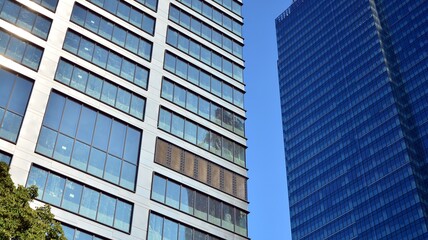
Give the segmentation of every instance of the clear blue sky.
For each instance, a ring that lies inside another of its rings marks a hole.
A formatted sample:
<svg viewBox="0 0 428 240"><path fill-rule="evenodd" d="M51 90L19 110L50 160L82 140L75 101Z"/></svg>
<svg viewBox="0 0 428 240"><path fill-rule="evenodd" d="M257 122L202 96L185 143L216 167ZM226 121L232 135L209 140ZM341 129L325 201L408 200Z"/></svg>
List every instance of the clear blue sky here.
<svg viewBox="0 0 428 240"><path fill-rule="evenodd" d="M244 55L246 63L245 75L246 89L245 104L247 111L246 132L248 139L247 164L250 178L248 186L250 206L249 225L249 237L253 240L284 240L291 239L285 165L284 150L282 136L281 116L276 62L277 56L275 25L274 19L290 5L291 0L270 0L266 1L254 0L244 1L244 32L245 42Z"/></svg>

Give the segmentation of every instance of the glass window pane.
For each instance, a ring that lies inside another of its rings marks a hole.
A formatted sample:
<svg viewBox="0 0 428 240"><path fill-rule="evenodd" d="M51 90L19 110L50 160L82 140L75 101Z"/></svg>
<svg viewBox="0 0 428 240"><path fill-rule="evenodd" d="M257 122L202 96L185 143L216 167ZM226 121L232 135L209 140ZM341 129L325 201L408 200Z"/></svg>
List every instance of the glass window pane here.
<svg viewBox="0 0 428 240"><path fill-rule="evenodd" d="M171 126L171 113L163 109L160 110L159 123L159 128L164 130L168 132L170 132Z"/></svg>
<svg viewBox="0 0 428 240"><path fill-rule="evenodd" d="M80 36L79 36L72 32L68 31L66 35L66 37L64 41L64 45L63 48L68 51L72 53L77 54L77 51L79 46L80 40Z"/></svg>
<svg viewBox="0 0 428 240"><path fill-rule="evenodd" d="M112 41L120 46L125 46L126 35L126 31L121 27L117 25L115 25L113 31L113 36Z"/></svg>
<svg viewBox="0 0 428 240"><path fill-rule="evenodd" d="M210 85L211 79L210 75L209 75L206 73L202 71L200 73L200 81L199 83L202 88L208 91L211 91L211 87Z"/></svg>
<svg viewBox="0 0 428 240"><path fill-rule="evenodd" d="M21 61L23 57L26 46L26 43L16 38L11 38L11 39L7 48L6 52L6 56L17 62L21 62Z"/></svg>
<svg viewBox="0 0 428 240"><path fill-rule="evenodd" d="M212 41L215 45L220 46L222 46L222 34L215 30L213 31L212 32Z"/></svg>
<svg viewBox="0 0 428 240"><path fill-rule="evenodd" d="M211 51L208 49L204 47L201 47L201 55L200 60L205 63L209 65L211 65Z"/></svg>
<svg viewBox="0 0 428 240"><path fill-rule="evenodd" d="M0 138L2 138L12 142L16 142L19 130L20 130L21 125L22 121L22 117L18 115L8 111L6 111L3 121L0 127Z"/></svg>
<svg viewBox="0 0 428 240"><path fill-rule="evenodd" d="M6 1L3 7L1 14L1 18L6 20L12 23L15 23L16 20L18 15L21 8L19 4L13 1Z"/></svg>
<svg viewBox="0 0 428 240"><path fill-rule="evenodd" d="M245 126L244 119L240 117L235 115L234 120L234 131L238 134L242 136L246 135L245 134Z"/></svg>
<svg viewBox="0 0 428 240"><path fill-rule="evenodd" d="M232 102L233 99L232 98L233 90L231 86L227 84L223 84L223 98L227 101Z"/></svg>
<svg viewBox="0 0 428 240"><path fill-rule="evenodd" d="M180 106L185 107L186 95L186 90L181 87L177 85L175 85L174 88L174 97L173 101Z"/></svg>
<svg viewBox="0 0 428 240"><path fill-rule="evenodd" d="M87 107L83 106L82 111L80 117L77 133L77 137L76 138L88 144L91 144L92 140L93 133L95 126L96 116L96 112L93 110Z"/></svg>
<svg viewBox="0 0 428 240"><path fill-rule="evenodd" d="M223 204L223 214L222 223L222 227L232 231L234 230L234 210L231 206L227 204Z"/></svg>
<svg viewBox="0 0 428 240"><path fill-rule="evenodd" d="M138 158L140 150L141 133L140 131L135 129L128 126L127 129L125 146L124 157L125 160L136 165L138 162Z"/></svg>
<svg viewBox="0 0 428 240"><path fill-rule="evenodd" d="M64 234L64 235L66 238L66 239L70 240L74 240L75 229L74 231L74 229L67 226L61 224Z"/></svg>
<svg viewBox="0 0 428 240"><path fill-rule="evenodd" d="M80 42L78 53L79 56L88 61L91 61L92 59L93 52L95 47L95 44L91 41L82 38Z"/></svg>
<svg viewBox="0 0 428 240"><path fill-rule="evenodd" d="M107 150L107 146L110 134L112 120L106 116L102 114L98 114L97 117L95 131L93 141L93 145L98 148L105 151Z"/></svg>
<svg viewBox="0 0 428 240"><path fill-rule="evenodd" d="M232 112L228 111L230 110L223 109L223 122L222 126L231 131L233 131L233 127L234 123L233 121L234 121Z"/></svg>
<svg viewBox="0 0 428 240"><path fill-rule="evenodd" d="M76 133L79 118L81 110L81 104L79 104L71 100L67 99L65 105L62 121L61 120L60 132L61 132L70 136L74 137Z"/></svg>
<svg viewBox="0 0 428 240"><path fill-rule="evenodd" d="M131 9L130 14L130 20L129 18L130 23L136 26L141 26L142 20L142 15L139 11L135 9Z"/></svg>
<svg viewBox="0 0 428 240"><path fill-rule="evenodd" d="M71 165L75 167L84 171L86 171L87 165L89 158L90 147L87 145L78 141L75 142L75 143L71 161Z"/></svg>
<svg viewBox="0 0 428 240"><path fill-rule="evenodd" d="M181 77L185 79L187 78L187 68L188 64L185 62L179 59L178 58L176 65L176 74Z"/></svg>
<svg viewBox="0 0 428 240"><path fill-rule="evenodd" d="M234 78L239 81L242 82L243 78L243 68L239 66L235 65L233 65L233 78Z"/></svg>
<svg viewBox="0 0 428 240"><path fill-rule="evenodd" d="M207 4L204 4L203 7L203 15L210 19L212 18L212 14L213 10L212 7Z"/></svg>
<svg viewBox="0 0 428 240"><path fill-rule="evenodd" d="M207 119L210 119L210 103L206 100L202 98L199 98L199 115Z"/></svg>
<svg viewBox="0 0 428 240"><path fill-rule="evenodd" d="M114 225L115 228L128 232L130 231L130 227L132 212L132 206L129 204L118 200L117 202L115 218Z"/></svg>
<svg viewBox="0 0 428 240"><path fill-rule="evenodd" d="M232 76L232 62L228 60L223 59L223 71L226 75L231 76Z"/></svg>
<svg viewBox="0 0 428 240"><path fill-rule="evenodd" d="M89 234L81 231L76 231L75 240L93 240L92 235Z"/></svg>
<svg viewBox="0 0 428 240"><path fill-rule="evenodd" d="M180 186L177 184L173 182L168 181L167 184L166 196L166 200L165 203L170 206L178 209L179 208L180 190Z"/></svg>
<svg viewBox="0 0 428 240"><path fill-rule="evenodd" d="M220 226L221 224L221 215L222 217L221 210L221 202L217 200L210 198L209 201L209 212L208 221L216 225Z"/></svg>
<svg viewBox="0 0 428 240"><path fill-rule="evenodd" d="M54 147L57 135L57 133L45 127L42 127L39 137L36 149L36 153L37 152L44 155L48 157L52 157Z"/></svg>
<svg viewBox="0 0 428 240"><path fill-rule="evenodd" d="M244 166L245 168L245 151L244 147L243 147L239 145L235 144L234 149L234 162L241 166Z"/></svg>
<svg viewBox="0 0 428 240"><path fill-rule="evenodd" d="M104 8L108 11L114 14L116 13L116 10L118 6L119 1L104 1Z"/></svg>
<svg viewBox="0 0 428 240"><path fill-rule="evenodd" d="M91 150L88 168L88 172L98 177L102 177L103 175L105 162L106 156L105 152L103 152L95 148L92 148Z"/></svg>
<svg viewBox="0 0 428 240"><path fill-rule="evenodd" d="M99 99L101 95L102 86L103 84L103 80L96 76L91 74L90 76L89 74L88 82L86 90L86 93L90 96L95 97L93 98Z"/></svg>
<svg viewBox="0 0 428 240"><path fill-rule="evenodd" d="M197 43L193 41L190 41L189 52L189 54L193 57L197 59L199 59L201 55L200 54L201 46Z"/></svg>
<svg viewBox="0 0 428 240"><path fill-rule="evenodd" d="M64 61L61 59L58 65L57 70L55 77L55 79L63 83L68 85L70 82L74 66L70 64L69 63Z"/></svg>
<svg viewBox="0 0 428 240"><path fill-rule="evenodd" d="M59 134L58 137L55 148L54 154L53 158L64 163L69 164L72 150L73 148L73 139L70 138L62 134Z"/></svg>
<svg viewBox="0 0 428 240"><path fill-rule="evenodd" d="M170 19L175 22L177 23L179 22L180 12L176 7L172 6L171 5L169 15L169 19Z"/></svg>
<svg viewBox="0 0 428 240"><path fill-rule="evenodd" d="M97 211L99 198L100 193L96 191L86 187L83 190L82 200L79 212L82 215L91 219L95 219Z"/></svg>
<svg viewBox="0 0 428 240"><path fill-rule="evenodd" d="M150 214L149 224L148 231L148 240L162 240L163 221L163 218L159 216L154 214Z"/></svg>
<svg viewBox="0 0 428 240"><path fill-rule="evenodd" d="M165 59L165 63L164 68L169 71L174 72L175 72L176 58L169 54L166 54Z"/></svg>
<svg viewBox="0 0 428 240"><path fill-rule="evenodd" d="M33 85L30 81L17 77L9 103L8 110L12 110L12 111L21 115L24 115Z"/></svg>
<svg viewBox="0 0 428 240"><path fill-rule="evenodd" d="M77 213L79 208L81 197L83 187L79 184L69 180L67 180L65 185L65 189L64 196L62 203L62 207L73 212Z"/></svg>
<svg viewBox="0 0 428 240"><path fill-rule="evenodd" d="M180 210L190 214L193 215L194 201L194 196L195 192L189 188L183 187L181 189L180 209Z"/></svg>
<svg viewBox="0 0 428 240"><path fill-rule="evenodd" d="M195 113L199 112L198 111L198 96L190 92L187 92L186 103L186 108L191 111Z"/></svg>
<svg viewBox="0 0 428 240"><path fill-rule="evenodd" d="M107 70L117 75L121 74L120 73L121 64L122 60L118 55L112 52L110 52L108 58L107 66Z"/></svg>
<svg viewBox="0 0 428 240"><path fill-rule="evenodd" d="M206 240L207 238L207 234L206 234L195 229L194 232L194 236L193 240Z"/></svg>
<svg viewBox="0 0 428 240"><path fill-rule="evenodd" d="M73 75L71 81L70 86L82 92L86 91L85 90L88 77L88 72L79 68L75 67L77 68L74 68Z"/></svg>
<svg viewBox="0 0 428 240"><path fill-rule="evenodd" d="M83 26L84 24L87 12L86 9L85 9L78 5L75 5L73 9L72 16L71 15L71 20L79 25Z"/></svg>
<svg viewBox="0 0 428 240"><path fill-rule="evenodd" d="M108 152L120 158L122 158L123 154L124 145L126 133L126 126L123 124L119 122L115 121L113 121L111 132L111 134L109 144L109 148Z"/></svg>
<svg viewBox="0 0 428 240"><path fill-rule="evenodd" d="M32 45L27 45L27 47L25 51L24 57L22 61L22 64L34 70L36 70L40 67L39 66L43 52L42 50L37 47L31 46Z"/></svg>
<svg viewBox="0 0 428 240"><path fill-rule="evenodd" d="M53 174L49 174L48 179L46 185L45 192L43 197L43 201L47 201L46 202L56 206L60 206L61 199L62 199L65 181L65 179Z"/></svg>
<svg viewBox="0 0 428 240"><path fill-rule="evenodd" d="M7 71L0 69L0 87L1 85L0 92L0 107L6 108L7 105L9 101L10 95L11 95L13 86L15 82L15 75Z"/></svg>
<svg viewBox="0 0 428 240"><path fill-rule="evenodd" d="M142 39L140 39L138 54L147 60L150 60L152 51L152 43L149 42Z"/></svg>
<svg viewBox="0 0 428 240"><path fill-rule="evenodd" d="M170 81L164 80L162 84L162 89L161 96L166 99L170 101L172 101L173 93L173 85Z"/></svg>
<svg viewBox="0 0 428 240"><path fill-rule="evenodd" d="M194 144L196 144L197 132L197 126L194 124L188 121L186 121L185 124L185 134L184 136L185 140L186 140Z"/></svg>
<svg viewBox="0 0 428 240"><path fill-rule="evenodd" d="M202 24L202 37L210 41L211 41L211 36L212 30L208 25Z"/></svg>
<svg viewBox="0 0 428 240"><path fill-rule="evenodd" d="M135 186L136 178L136 166L125 161L123 161L122 164L122 169L121 173L120 186L121 186L130 190L134 190Z"/></svg>
<svg viewBox="0 0 428 240"><path fill-rule="evenodd" d="M113 32L113 25L110 21L103 19L101 19L98 32L99 35L109 40L111 40Z"/></svg>
<svg viewBox="0 0 428 240"><path fill-rule="evenodd" d="M207 150L209 149L210 136L209 132L205 129L201 127L198 127L198 134L197 145Z"/></svg>
<svg viewBox="0 0 428 240"><path fill-rule="evenodd" d="M207 220L208 204L208 197L202 193L196 192L195 195L195 216L204 220Z"/></svg>
<svg viewBox="0 0 428 240"><path fill-rule="evenodd" d="M50 127L56 130L57 128L58 130L59 126L65 102L65 98L57 94L53 93L52 93L49 100L43 123L43 125ZM47 147L51 145L44 145L42 142L42 146L46 146ZM52 134L49 134L50 136L51 138ZM52 150L53 148L53 143L52 145Z"/></svg>
<svg viewBox="0 0 428 240"><path fill-rule="evenodd" d="M178 35L177 31L173 31L175 30L168 29L167 36L167 40L166 38L167 43L171 45L176 47L178 44Z"/></svg>
<svg viewBox="0 0 428 240"><path fill-rule="evenodd" d="M127 34L125 46L128 50L136 54L138 53L139 38L137 36L130 32L127 33Z"/></svg>
<svg viewBox="0 0 428 240"><path fill-rule="evenodd" d="M199 85L199 70L193 66L189 64L188 69L188 81L196 85Z"/></svg>
<svg viewBox="0 0 428 240"><path fill-rule="evenodd" d="M134 79L136 65L133 63L127 60L123 60L122 65L120 76L127 80L132 82Z"/></svg>
<svg viewBox="0 0 428 240"><path fill-rule="evenodd" d="M192 229L186 226L182 225L180 225L179 228L179 238L177 239L182 240L192 240L193 238L192 233L193 235Z"/></svg>
<svg viewBox="0 0 428 240"><path fill-rule="evenodd" d="M233 95L233 103L242 108L243 108L244 104L244 94L241 92L237 90L234 90Z"/></svg>
<svg viewBox="0 0 428 240"><path fill-rule="evenodd" d="M222 39L223 41L223 48L227 51L229 52L233 52L233 43L231 39L225 36L224 35ZM238 57L242 57L239 54L234 52L234 54L238 56Z"/></svg>
<svg viewBox="0 0 428 240"><path fill-rule="evenodd" d="M190 16L186 14L182 13L180 16L180 25L181 25L186 28L189 29L190 29Z"/></svg>
<svg viewBox="0 0 428 240"><path fill-rule="evenodd" d="M127 91L123 89L119 88L118 91L117 99L116 103L116 107L121 110L125 112L129 112L131 98L131 94Z"/></svg>
<svg viewBox="0 0 428 240"><path fill-rule="evenodd" d="M166 202L165 201L165 197L166 181L165 179L159 176L155 175L153 178L153 180L152 193L151 198L162 203Z"/></svg>
<svg viewBox="0 0 428 240"><path fill-rule="evenodd" d="M97 220L102 223L112 226L113 224L113 218L115 210L116 204L116 199L113 198L109 196L102 194L100 198L100 201L98 211Z"/></svg>
<svg viewBox="0 0 428 240"><path fill-rule="evenodd" d="M237 209L236 210L235 212L236 216L235 220L236 218L235 232L242 235L247 236L247 214L244 212Z"/></svg>
<svg viewBox="0 0 428 240"><path fill-rule="evenodd" d="M150 34L152 34L154 33L154 29L155 21L154 19L146 15L143 15L142 29Z"/></svg>
<svg viewBox="0 0 428 240"><path fill-rule="evenodd" d="M222 157L230 161L233 161L233 154L234 150L233 147L233 143L232 141L225 138L223 138L222 153Z"/></svg>
<svg viewBox="0 0 428 240"><path fill-rule="evenodd" d="M86 17L85 24L85 28L89 29L89 30L97 33L100 22L100 17L97 15L90 12L88 12Z"/></svg>
<svg viewBox="0 0 428 240"><path fill-rule="evenodd" d="M38 194L37 198L42 200L44 191L47 178L48 172L46 171L33 166L30 171L27 181L26 187L28 187L34 185L38 187Z"/></svg>
<svg viewBox="0 0 428 240"><path fill-rule="evenodd" d="M219 125L221 125L222 121L222 108L219 106L215 104L211 103L210 116L211 121Z"/></svg>
<svg viewBox="0 0 428 240"><path fill-rule="evenodd" d="M184 130L184 120L183 118L176 115L172 115L172 126L171 133L181 138L183 138Z"/></svg>
<svg viewBox="0 0 428 240"><path fill-rule="evenodd" d="M219 135L213 132L211 132L210 151L215 154L221 156L222 144L222 137Z"/></svg>
<svg viewBox="0 0 428 240"><path fill-rule="evenodd" d="M144 115L143 117L145 106L145 99L142 98L136 95L133 95L132 98L130 113L131 115L136 117L139 119L143 119Z"/></svg>
<svg viewBox="0 0 428 240"><path fill-rule="evenodd" d="M120 159L110 155L108 155L107 158L106 166L105 167L104 179L113 183L118 184L119 182L119 177L121 168L121 164L122 162Z"/></svg>
<svg viewBox="0 0 428 240"><path fill-rule="evenodd" d="M212 53L212 61L211 65L216 69L222 71L222 57L219 55L215 53Z"/></svg>
<svg viewBox="0 0 428 240"><path fill-rule="evenodd" d="M211 92L216 95L218 96L222 96L222 85L221 81L215 78L212 78L211 83Z"/></svg>
<svg viewBox="0 0 428 240"><path fill-rule="evenodd" d="M103 68L106 68L107 61L108 55L108 51L104 48L96 44L92 61L94 64Z"/></svg>
<svg viewBox="0 0 428 240"><path fill-rule="evenodd" d="M128 21L130 13L131 8L126 4L120 3L118 6L117 13L115 14L121 18L126 20L127 21Z"/></svg>
<svg viewBox="0 0 428 240"><path fill-rule="evenodd" d="M5 52L10 39L10 38L9 34L5 33L4 31L0 31L0 53L3 54Z"/></svg>
<svg viewBox="0 0 428 240"><path fill-rule="evenodd" d="M147 85L149 76L149 71L141 67L137 66L136 67L135 72L134 83L139 86L145 89L147 89Z"/></svg>
<svg viewBox="0 0 428 240"><path fill-rule="evenodd" d="M178 236L178 224L174 222L167 219L165 219L164 224L163 235L163 239L166 240L177 240Z"/></svg>
<svg viewBox="0 0 428 240"><path fill-rule="evenodd" d="M180 34L178 38L178 49L186 53L188 53L189 49L189 39L186 37Z"/></svg>

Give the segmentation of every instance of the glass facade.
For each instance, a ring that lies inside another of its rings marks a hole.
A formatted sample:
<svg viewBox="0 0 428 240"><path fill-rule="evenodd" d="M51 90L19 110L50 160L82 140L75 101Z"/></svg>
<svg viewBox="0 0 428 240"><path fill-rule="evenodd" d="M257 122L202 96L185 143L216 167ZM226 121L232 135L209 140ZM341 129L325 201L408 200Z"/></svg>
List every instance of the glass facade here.
<svg viewBox="0 0 428 240"><path fill-rule="evenodd" d="M37 144L36 152L83 171L112 183L133 191L135 188L139 155L140 143L142 136L142 132L133 127L66 97L53 92L50 97Z"/></svg>
<svg viewBox="0 0 428 240"><path fill-rule="evenodd" d="M426 39L428 16L428 1L365 1L297 0L282 14L276 19L278 50L278 65L289 193L292 234L294 239L428 239L426 200L427 126L428 95L425 90L428 83L426 75L428 63L428 43Z"/></svg>
<svg viewBox="0 0 428 240"><path fill-rule="evenodd" d="M0 61L0 161L9 164L15 184L34 185L38 187L37 207L48 203L63 227L66 239L75 240L133 239L172 240L218 240L223 239L248 240L247 218L248 214L245 123L244 96L245 92L242 26L242 0L66 0L0 0L0 57L5 61Z"/></svg>
<svg viewBox="0 0 428 240"><path fill-rule="evenodd" d="M128 233L130 232L133 205L123 200L88 186L39 167L33 165L29 173L26 186L28 187L34 185L38 187L38 199L58 207L96 221L100 223Z"/></svg>

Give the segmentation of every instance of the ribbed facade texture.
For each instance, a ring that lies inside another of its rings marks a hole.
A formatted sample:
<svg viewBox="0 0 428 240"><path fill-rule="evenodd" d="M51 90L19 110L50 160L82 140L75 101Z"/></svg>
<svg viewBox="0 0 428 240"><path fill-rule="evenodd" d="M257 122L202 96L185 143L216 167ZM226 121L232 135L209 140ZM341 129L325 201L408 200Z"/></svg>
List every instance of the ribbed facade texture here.
<svg viewBox="0 0 428 240"><path fill-rule="evenodd" d="M278 50L278 65L284 136L292 233L293 239L428 239L427 183L428 118L428 0L351 0L343 1L321 0L295 0L287 10L276 19Z"/></svg>
<svg viewBox="0 0 428 240"><path fill-rule="evenodd" d="M38 186L38 196L32 207L50 204L56 219L61 222L67 239L110 239L187 240L248 239L247 217L248 213L244 93L243 69L242 0L0 0L0 161L9 163L12 178L16 184Z"/></svg>

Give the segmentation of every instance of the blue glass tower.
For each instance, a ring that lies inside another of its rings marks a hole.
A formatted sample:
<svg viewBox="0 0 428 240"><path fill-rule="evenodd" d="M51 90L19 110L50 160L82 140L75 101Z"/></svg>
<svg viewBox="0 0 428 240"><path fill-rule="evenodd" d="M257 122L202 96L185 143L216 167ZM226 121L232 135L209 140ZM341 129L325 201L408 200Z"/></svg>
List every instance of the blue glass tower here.
<svg viewBox="0 0 428 240"><path fill-rule="evenodd" d="M276 19L278 51L278 65L284 136L291 221L293 239L428 239L427 182L428 128L428 0L350 0L344 1L322 0L295 0L287 10Z"/></svg>

